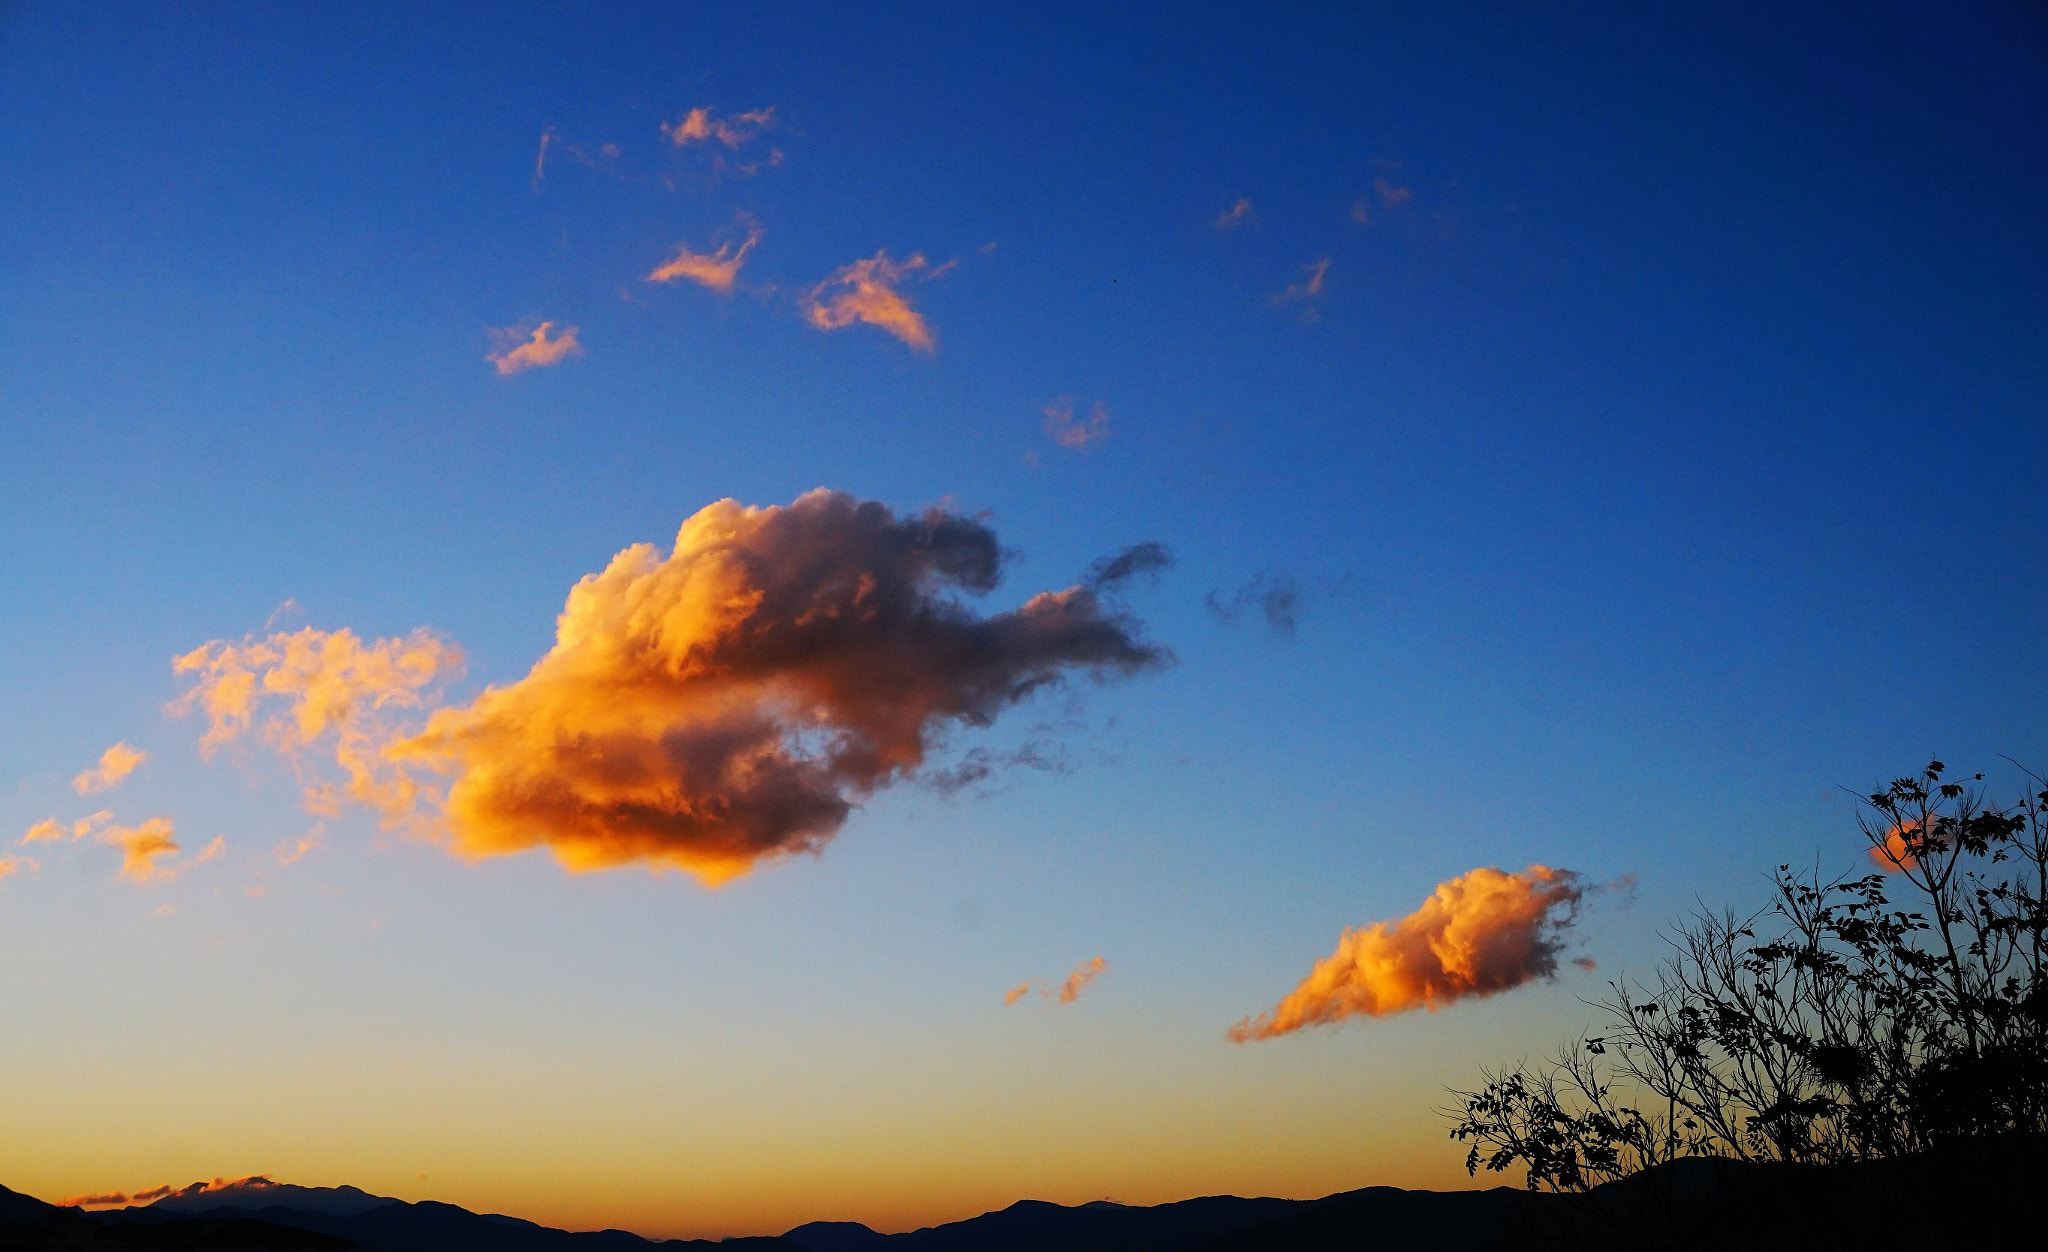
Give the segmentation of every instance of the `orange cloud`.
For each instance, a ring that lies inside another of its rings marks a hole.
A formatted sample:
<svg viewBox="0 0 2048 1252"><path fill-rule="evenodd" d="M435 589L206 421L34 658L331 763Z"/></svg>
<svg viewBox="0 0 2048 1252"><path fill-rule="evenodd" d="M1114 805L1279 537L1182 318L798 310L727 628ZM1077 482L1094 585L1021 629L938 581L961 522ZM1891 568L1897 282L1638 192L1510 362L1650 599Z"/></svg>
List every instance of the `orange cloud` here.
<svg viewBox="0 0 2048 1252"><path fill-rule="evenodd" d="M719 119L710 108L693 108L678 122L661 124L662 133L678 148L695 143L719 142L729 149L737 149L774 124L775 107L772 106Z"/></svg>
<svg viewBox="0 0 2048 1252"><path fill-rule="evenodd" d="M1149 668L1164 659L1086 585L1038 594L1017 609L981 619L954 596L991 591L1000 576L1000 547L980 522L939 510L899 519L885 506L819 488L785 507L748 508L727 499L685 521L670 555L636 544L573 589L558 624L557 644L520 683L487 691L467 708L438 710L420 735L391 745L388 756L453 775L445 810L456 851L478 857L546 846L572 871L632 864L685 869L711 885L745 872L761 859L821 848L859 800L920 767L935 735L950 724L986 725L1006 706L1078 669L1102 678Z"/></svg>
<svg viewBox="0 0 2048 1252"><path fill-rule="evenodd" d="M321 815L337 814L343 793L307 769L306 750L331 739L335 760L348 774L346 797L375 809L391 821L412 813L420 798L417 782L386 761L380 749L395 736L387 712L425 709L433 691L462 670L461 649L421 628L404 637L383 639L367 645L349 629L329 632L310 627L235 644L216 640L173 660L174 673L193 676L197 684L167 708L175 716L203 708L210 724L201 741L202 756L251 730L298 766L306 808ZM286 710L256 725L258 701L282 700Z"/></svg>
<svg viewBox="0 0 2048 1252"><path fill-rule="evenodd" d="M1255 220L1252 204L1248 198L1240 198L1228 209L1223 212L1213 223L1214 228L1220 230L1229 229Z"/></svg>
<svg viewBox="0 0 2048 1252"><path fill-rule="evenodd" d="M887 331L913 349L929 353L936 350L935 336L926 321L894 286L928 263L919 253L900 263L892 262L883 250L873 257L859 260L834 272L810 292L805 301L805 318L816 328L830 332L862 321ZM827 299L827 291L839 289Z"/></svg>
<svg viewBox="0 0 2048 1252"><path fill-rule="evenodd" d="M917 774L935 740L953 725L985 726L1007 707L1078 672L1103 680L1161 665L1166 653L1139 640L1136 623L1103 598L1114 584L1158 567L1165 554L1120 558L1083 583L1034 596L1019 608L981 618L959 598L991 592L1001 576L1001 545L983 523L938 509L900 518L884 506L820 488L787 506L751 508L723 500L689 518L666 556L650 544L633 545L570 591L553 647L520 682L488 689L470 705L435 709L417 734L401 734L378 710L426 708L428 688L461 659L458 650L424 631L367 647L348 632L305 631L237 645L214 641L175 662L199 681L172 709L206 708L213 722L201 746L209 749L258 727L258 703L281 700L285 711L260 723L261 737L290 756L328 745L351 778L346 789L307 783L308 806L326 813L344 797L445 839L455 853L474 858L545 847L571 871L630 865L687 870L711 885L745 872L760 860L820 849L867 795Z"/></svg>
<svg viewBox="0 0 2048 1252"><path fill-rule="evenodd" d="M1069 975L1063 984L1057 998L1060 1003L1073 1003L1086 987L1108 969L1105 958L1098 956L1077 966Z"/></svg>
<svg viewBox="0 0 2048 1252"><path fill-rule="evenodd" d="M75 841L85 837L112 820L114 814L109 810L103 810L65 826L61 824L54 818L49 818L30 827L21 840L22 845L38 842Z"/></svg>
<svg viewBox="0 0 2048 1252"><path fill-rule="evenodd" d="M579 328L569 327L552 340L547 337L554 322L542 322L527 339L524 327L494 329L490 332L501 347L498 351L488 354L486 359L493 363L499 375L510 375L530 369L557 365L569 357L582 354L583 349L577 338Z"/></svg>
<svg viewBox="0 0 2048 1252"><path fill-rule="evenodd" d="M1062 1004L1073 1003L1090 984L1109 969L1104 957L1098 956L1075 967L1066 978L1057 992L1052 991L1044 979L1032 979L1020 984L1006 992L1003 1001L1006 1007L1014 1005L1035 989L1041 998L1054 1000Z"/></svg>
<svg viewBox="0 0 2048 1252"><path fill-rule="evenodd" d="M1104 401L1096 400L1092 405L1090 418L1085 422L1076 420L1074 396L1061 396L1051 401L1043 408L1045 432L1060 446L1080 450L1105 440L1110 436L1109 411Z"/></svg>
<svg viewBox="0 0 2048 1252"><path fill-rule="evenodd" d="M645 281L666 283L686 278L722 295L729 295L734 287L738 273L747 255L763 236L763 228L751 224L747 238L736 246L730 243L721 245L715 253L695 253L685 245L678 245L675 256L648 274Z"/></svg>
<svg viewBox="0 0 2048 1252"><path fill-rule="evenodd" d="M171 819L161 816L152 818L133 828L111 826L99 833L103 841L120 848L124 855L120 876L140 883L167 880L175 876L176 870L171 867L157 864L157 859L180 851L180 845L173 840L174 828ZM218 851L218 841L208 856Z"/></svg>
<svg viewBox="0 0 2048 1252"><path fill-rule="evenodd" d="M57 1207L76 1207L80 1208L103 1207L129 1204L130 1196L122 1192L77 1195L61 1199L55 1202Z"/></svg>
<svg viewBox="0 0 2048 1252"><path fill-rule="evenodd" d="M30 858L0 856L0 881L26 868L32 871L39 870L39 864Z"/></svg>
<svg viewBox="0 0 2048 1252"><path fill-rule="evenodd" d="M147 752L134 748L123 741L107 749L100 757L97 766L80 773L72 781L73 788L81 796L113 787L150 758Z"/></svg>
<svg viewBox="0 0 2048 1252"><path fill-rule="evenodd" d="M1431 1009L1466 998L1487 996L1554 973L1562 943L1557 933L1572 922L1583 890L1576 874L1535 864L1520 874L1482 867L1439 885L1432 897L1407 918L1344 932L1334 953L1316 964L1310 975L1272 1010L1232 1025L1226 1036L1236 1042L1274 1038L1309 1026L1331 1024L1354 1015L1383 1016L1422 1007Z"/></svg>
<svg viewBox="0 0 2048 1252"><path fill-rule="evenodd" d="M1305 276L1301 281L1291 284L1270 299L1274 305L1311 299L1318 295L1322 289L1326 273L1331 263L1331 258L1326 257L1301 268Z"/></svg>

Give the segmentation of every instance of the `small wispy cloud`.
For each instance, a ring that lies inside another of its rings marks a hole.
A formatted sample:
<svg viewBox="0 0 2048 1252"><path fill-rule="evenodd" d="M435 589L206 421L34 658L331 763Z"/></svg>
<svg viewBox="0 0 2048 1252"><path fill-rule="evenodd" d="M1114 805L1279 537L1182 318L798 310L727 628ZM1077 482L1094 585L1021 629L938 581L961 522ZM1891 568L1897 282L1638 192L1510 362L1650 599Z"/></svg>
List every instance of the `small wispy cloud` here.
<svg viewBox="0 0 2048 1252"><path fill-rule="evenodd" d="M735 285L739 271L749 253L764 235L764 229L742 214L737 223L747 228L746 238L738 243L726 242L712 253L698 253L679 243L674 256L645 276L647 282L671 283L679 279L687 279L721 295L730 295Z"/></svg>
<svg viewBox="0 0 2048 1252"><path fill-rule="evenodd" d="M1303 591L1299 583L1289 574L1279 571L1264 571L1231 592L1211 591L1204 596L1204 603L1212 613L1227 624L1237 625L1248 610L1257 609L1273 633L1290 636L1294 633L1303 601Z"/></svg>
<svg viewBox="0 0 2048 1252"><path fill-rule="evenodd" d="M547 157L556 133L553 125L544 128L539 140L531 183L532 190L538 192L544 184Z"/></svg>
<svg viewBox="0 0 2048 1252"><path fill-rule="evenodd" d="M39 870L39 864L30 858L21 857L0 856L0 881L26 869L32 872Z"/></svg>
<svg viewBox="0 0 2048 1252"><path fill-rule="evenodd" d="M79 773L72 781L73 789L81 796L111 789L149 759L149 754L122 741L105 750L95 767Z"/></svg>
<svg viewBox="0 0 2048 1252"><path fill-rule="evenodd" d="M936 349L936 336L926 320L896 287L928 264L922 254L914 254L902 262L892 261L884 250L872 257L859 260L834 272L809 292L804 302L806 320L819 330L831 331L858 323L873 325L894 336L914 350L932 354Z"/></svg>
<svg viewBox="0 0 2048 1252"><path fill-rule="evenodd" d="M29 828L20 841L23 846L39 842L55 843L61 841L75 842L93 833L112 820L114 815L111 810L103 810L68 824L63 824L54 818L49 818L35 824Z"/></svg>
<svg viewBox="0 0 2048 1252"><path fill-rule="evenodd" d="M529 333L523 326L491 330L492 337L500 346L498 351L488 354L486 359L492 363L501 376L514 374L531 369L555 366L572 356L579 355L584 351L578 339L578 327L568 327L551 340L548 334L555 324L551 321L541 323Z"/></svg>
<svg viewBox="0 0 2048 1252"><path fill-rule="evenodd" d="M1331 258L1325 257L1302 267L1303 278L1271 297L1271 302L1275 305L1312 300L1322 291L1327 273L1331 264Z"/></svg>
<svg viewBox="0 0 2048 1252"><path fill-rule="evenodd" d="M1110 412L1105 402L1099 399L1093 402L1089 416L1085 421L1076 417L1075 396L1068 395L1055 398L1044 406L1044 431L1059 446L1072 449L1084 449L1104 441L1110 436Z"/></svg>
<svg viewBox="0 0 2048 1252"><path fill-rule="evenodd" d="M692 108L678 122L661 124L661 132L678 148L700 143L718 143L735 151L775 124L775 107L768 107L721 118L709 107Z"/></svg>
<svg viewBox="0 0 2048 1252"><path fill-rule="evenodd" d="M1414 194L1412 188L1394 183L1383 173L1375 177L1372 182L1373 192L1371 196L1362 196L1355 200L1351 208L1351 217L1361 225L1370 224L1381 214L1395 210L1411 202Z"/></svg>
<svg viewBox="0 0 2048 1252"><path fill-rule="evenodd" d="M1213 221L1212 226L1218 230L1225 230L1253 223L1257 220L1251 201L1247 198L1240 198Z"/></svg>
<svg viewBox="0 0 2048 1252"><path fill-rule="evenodd" d="M89 836L123 851L122 877L144 883L168 880L184 869L192 868L218 856L224 848L224 838L217 838L185 865L174 867L161 860L182 850L174 838L174 822L167 816L155 816L132 828L114 824L112 811L103 810L65 825L52 817L30 827L20 841L24 846L33 843L75 842Z"/></svg>
<svg viewBox="0 0 2048 1252"><path fill-rule="evenodd" d="M1006 991L1003 1000L1005 1007L1012 1006L1034 991L1042 998L1062 1004L1073 1003L1095 981L1110 968L1104 957L1099 955L1078 965L1070 972L1057 991L1053 990L1045 979L1031 979Z"/></svg>
<svg viewBox="0 0 2048 1252"><path fill-rule="evenodd" d="M176 871L168 866L158 864L159 858L167 857L182 850L174 838L174 827L170 817L153 817L134 828L111 826L100 833L100 839L122 850L124 860L119 875L136 882L145 883L167 880L175 876Z"/></svg>

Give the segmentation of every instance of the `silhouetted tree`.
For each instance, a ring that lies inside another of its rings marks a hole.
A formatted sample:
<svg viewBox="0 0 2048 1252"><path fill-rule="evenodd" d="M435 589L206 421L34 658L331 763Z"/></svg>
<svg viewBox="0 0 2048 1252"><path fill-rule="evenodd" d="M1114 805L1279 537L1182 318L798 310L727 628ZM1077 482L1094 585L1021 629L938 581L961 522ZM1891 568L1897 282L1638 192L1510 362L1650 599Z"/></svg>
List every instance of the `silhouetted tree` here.
<svg viewBox="0 0 2048 1252"><path fill-rule="evenodd" d="M1862 835L1891 872L1833 878L1777 867L1771 907L1756 915L1697 913L1672 936L1673 954L1649 984L1617 979L1595 1004L1608 1018L1602 1030L1567 1047L1552 1061L1489 1072L1480 1091L1457 1091L1453 1137L1471 1143L1467 1171L1525 1168L1531 1191L1583 1192L1653 1170L1669 1178L1690 1158L1768 1166L1776 1178L1818 1179L1814 1166L1882 1178L1889 1198L1924 1196L1934 1172L1951 1181L1958 1167L1983 1180L2017 1161L2038 1160L2048 1118L2048 781L2034 775L2017 804L1986 806L1979 782L1949 782L1937 762L1863 799ZM1744 1167L1715 1164L1716 1178ZM1920 1224L1939 1220L1919 1204Z"/></svg>

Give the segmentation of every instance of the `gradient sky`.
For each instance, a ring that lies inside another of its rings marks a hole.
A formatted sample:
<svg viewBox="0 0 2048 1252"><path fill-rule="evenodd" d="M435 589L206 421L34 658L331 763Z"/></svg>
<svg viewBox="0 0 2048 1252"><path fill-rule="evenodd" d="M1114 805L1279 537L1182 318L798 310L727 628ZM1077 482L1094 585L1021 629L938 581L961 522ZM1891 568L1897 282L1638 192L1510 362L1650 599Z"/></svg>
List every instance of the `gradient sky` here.
<svg viewBox="0 0 2048 1252"><path fill-rule="evenodd" d="M156 884L120 878L120 852L91 840L4 850L38 862L0 880L1 1184L47 1198L251 1173L660 1236L764 1233L823 1218L904 1230L1010 1203L1470 1185L1435 1109L1485 1065L1548 1052L1587 1022L1600 979L1656 960L1659 929L1696 900L1756 905L1777 862L1859 865L1850 797L1937 754L2010 789L2003 753L2042 769L2048 436L2048 23L2029 5L1642 6L935 6L209 5L0 4L0 542L9 593L0 628L0 831L111 809L125 826L168 815L189 860L218 836L219 854ZM779 506L820 485L911 512L934 504L981 517L1016 554L985 612L1070 584L1099 556L1154 539L1178 562L1129 603L1173 668L1042 697L951 748L1052 742L1066 771L1014 768L980 789L887 788L823 847L710 890L685 873L566 872L541 851L470 863L353 810L315 830L284 761L246 745L204 759L171 659L205 643L309 625L382 639L428 626L468 656L453 700L518 680L547 649L570 586L721 498ZM1590 898L1569 950L1599 963L1490 998L1238 1044L1225 1029L1276 1004L1348 928L1402 916L1468 869L1539 863L1638 886ZM829 276L876 254L927 262L896 280L934 342L809 320ZM678 250L736 250L759 228L731 290L645 278ZM545 321L582 351L517 373L488 361ZM119 740L150 754L118 787L81 797L70 781ZM1102 956L1108 969L1071 1003L1003 993ZM1293 631L1208 605L1298 587ZM738 131L679 146L667 134L700 107Z"/></svg>

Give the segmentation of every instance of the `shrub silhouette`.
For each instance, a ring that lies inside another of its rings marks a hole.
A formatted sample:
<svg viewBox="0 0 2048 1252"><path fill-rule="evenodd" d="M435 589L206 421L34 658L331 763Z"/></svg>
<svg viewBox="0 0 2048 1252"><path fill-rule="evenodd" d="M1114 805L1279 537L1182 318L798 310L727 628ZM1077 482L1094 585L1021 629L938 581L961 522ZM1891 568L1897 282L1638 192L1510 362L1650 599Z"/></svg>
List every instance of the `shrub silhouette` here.
<svg viewBox="0 0 2048 1252"><path fill-rule="evenodd" d="M1986 805L1979 773L1968 783L1945 781L1943 763L1862 799L1861 832L1886 872L1834 878L1777 867L1771 906L1755 915L1696 913L1671 936L1673 953L1648 984L1619 979L1594 1003L1608 1018L1604 1030L1565 1047L1554 1060L1488 1072L1479 1091L1455 1091L1453 1138L1469 1142L1468 1173L1524 1168L1530 1191L1607 1194L1609 1201L1579 1206L1569 1242L1694 1243L1732 1238L1727 1222L1738 1209L1775 1232L1772 1245L1817 1247L1855 1231L1858 1246L1999 1247L2015 1198L2037 1186L2048 1124L2048 781L2028 772L2029 788L2009 807Z"/></svg>

